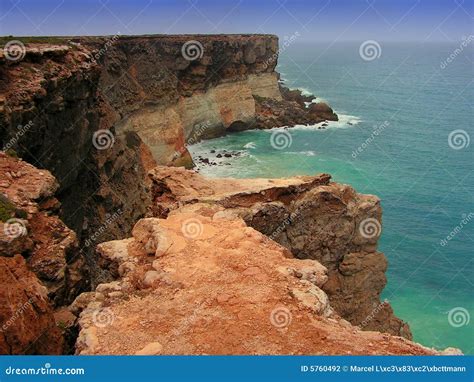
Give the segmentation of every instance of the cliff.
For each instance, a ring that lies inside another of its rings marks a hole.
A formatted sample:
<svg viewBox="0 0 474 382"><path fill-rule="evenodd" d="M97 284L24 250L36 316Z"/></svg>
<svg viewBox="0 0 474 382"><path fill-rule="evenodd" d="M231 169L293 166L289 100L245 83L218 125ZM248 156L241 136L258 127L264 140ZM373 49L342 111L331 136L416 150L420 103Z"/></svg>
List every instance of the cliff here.
<svg viewBox="0 0 474 382"><path fill-rule="evenodd" d="M197 203L190 209L174 211L165 219L148 218L137 221L130 239L101 243L97 249L109 269L116 269L118 280L99 285L95 292L82 296L76 305L83 308L79 321L80 331L76 347L76 354L141 354L145 355L170 354L408 354L428 355L437 353L403 338L371 331L363 331L337 316L322 288L328 279L326 268L314 260L300 260L293 258L287 250L225 211L215 210L206 203Z"/></svg>
<svg viewBox="0 0 474 382"><path fill-rule="evenodd" d="M204 289L221 290L224 296L233 296L246 320L261 320L253 306L284 305L302 319L293 335L302 334L310 319L316 319L320 330L332 332L328 337L313 335L309 341L297 346L285 341L271 344L269 337L236 349L235 353L315 353L315 344L332 344L327 352L426 354L428 350L400 339L375 333L361 334L357 327L412 338L408 326L396 317L388 304L379 300L385 281L386 258L376 248L381 219L380 201L374 196L357 194L351 187L331 182L328 175L277 180L208 180L187 169L158 166L193 166L186 144L235 131L338 119L330 107L280 85L275 69L278 53L278 38L268 35L184 36L157 36L72 38L50 41L30 40L20 62L0 56L0 144L6 153L0 156L2 204L2 227L10 229L9 220L14 218L21 235L14 238L1 237L3 267L18 267L35 279L47 306L38 310L39 332L60 319L66 341L48 352L69 351L77 321L82 329L77 344L77 352L137 352L144 341L128 346L127 320L120 322L123 311L140 311L151 302L166 306L176 293L185 293L176 300L179 305L191 303L180 312L184 317L192 307L191 301L205 300L206 316L233 317L233 308L226 307L228 300ZM216 344L207 349L179 344L164 348L167 353L208 353L231 352L236 343ZM97 313L109 308L119 320L122 337L117 339L97 323ZM179 228L184 218L199 222L198 227L215 233L197 241L190 240ZM32 352L42 352L22 337L22 320L9 327L5 338L15 337ZM148 330L177 330L171 313L155 326L143 325ZM246 272L249 267L258 277L212 279L218 274ZM269 334L268 322L245 333L246 342L260 329ZM309 284L301 281L303 264L310 266ZM19 299L0 315L3 321L23 300ZM149 260L160 250L164 247L163 265ZM216 339L229 329L225 326L216 326ZM221 246L222 251L206 255L206 250ZM291 275L274 269L296 269ZM181 271L168 271L173 262ZM208 328L208 322L198 325L199 331ZM203 341L189 333L189 341ZM147 235L167 231L151 239ZM153 311L148 321L158 320ZM18 352L11 345L7 352ZM256 250L261 257L251 257ZM4 284L17 282L10 278Z"/></svg>
<svg viewBox="0 0 474 382"><path fill-rule="evenodd" d="M4 150L11 149L28 162L51 171L60 183L58 198L63 204L63 219L78 235L81 242L99 230L108 216L119 214L109 225L102 239L124 237L138 218L144 214L149 201L145 183L147 171L157 164L192 167L192 160L185 143L195 143L201 139L224 134L228 131L316 122L337 117L328 106L306 108L304 102L310 100L297 92L281 92L275 67L278 55L278 41L275 35L181 35L177 36L123 36L49 39L27 38L24 57L18 61L9 60L2 51L0 58L0 143Z"/></svg>

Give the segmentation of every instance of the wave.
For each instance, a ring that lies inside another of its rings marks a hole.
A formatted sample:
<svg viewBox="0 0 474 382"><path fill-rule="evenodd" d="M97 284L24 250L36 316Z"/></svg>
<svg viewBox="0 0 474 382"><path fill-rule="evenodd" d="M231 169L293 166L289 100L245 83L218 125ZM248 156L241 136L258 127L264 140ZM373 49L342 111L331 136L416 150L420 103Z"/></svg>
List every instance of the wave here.
<svg viewBox="0 0 474 382"><path fill-rule="evenodd" d="M313 151L301 151L299 152L283 152L283 154L296 155L314 156L317 154Z"/></svg>
<svg viewBox="0 0 474 382"><path fill-rule="evenodd" d="M249 142L243 146L245 147L243 148L250 149L254 149L256 148L256 144L253 142Z"/></svg>

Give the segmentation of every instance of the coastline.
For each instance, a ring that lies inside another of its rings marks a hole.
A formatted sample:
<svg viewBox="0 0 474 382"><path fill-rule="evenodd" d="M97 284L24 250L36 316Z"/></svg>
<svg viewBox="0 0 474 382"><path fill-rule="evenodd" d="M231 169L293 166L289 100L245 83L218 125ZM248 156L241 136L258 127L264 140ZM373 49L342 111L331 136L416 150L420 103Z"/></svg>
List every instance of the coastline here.
<svg viewBox="0 0 474 382"><path fill-rule="evenodd" d="M171 193L174 169L151 170L157 165L183 165L190 167L193 159L186 148L186 143L214 137L229 131L239 131L255 127L280 130L296 121L325 123L326 118L338 118L327 104L313 103L307 107L308 98L300 92L287 90L278 85L274 62L267 62L276 53L275 36L233 35L228 37L230 53L213 45L217 38L227 43L225 36L214 36L203 42L204 51L199 60L184 62L175 58L186 36L170 37L163 41L153 36L118 39L98 61L90 64L86 51L105 42L103 38L51 50L40 48L40 58L34 54L18 67L20 76L8 67L4 67L12 84L26 74L29 67L40 68L33 76L29 93L2 99L2 119L8 136L14 136L18 115L23 123L31 118L30 105L42 111L51 108L46 119L40 120L35 116L32 132L56 128L66 116L79 122L71 128L78 133L68 138L74 152L55 151L47 163L35 163L35 154L52 145L50 141L37 142L31 132L22 136L18 146L28 148L18 154L29 162L40 164L51 170L59 183L57 195L64 207L59 215L78 235L78 241L60 255L66 258L100 229L106 216L114 216L101 240L119 240L129 237L144 216L164 219L176 206L186 209L187 204L216 202L218 206L235 209L253 207L238 218L244 220L253 209L260 209L251 218L251 236L260 243L266 240L257 231L275 239L259 213L280 224L294 213L294 194L304 199L307 192L317 194L327 203L321 212L329 225L339 226L331 212L335 208L348 208L345 198L365 200L358 213L363 217L328 247L327 240L333 240L332 234L315 230L314 236L320 239L314 247L307 248L296 240L294 244L288 243L288 236L275 240L291 251L296 258L321 261L328 270L329 285L326 289L330 302L318 314L332 308L344 319L337 318L339 327L353 328L345 319L357 325L374 315L369 324L362 325L364 329L378 330L412 338L408 326L394 316L390 306L380 302L379 297L385 283L385 258L376 250L377 238L354 237L347 232L357 231L359 223L368 217L381 224L381 211L378 199L374 196L358 194L352 189L315 177L300 189L299 180L293 180L276 188L267 184L253 192L251 188L242 188L237 195L227 190L224 195L212 196L217 185L178 168L176 184L193 178L186 190L177 189ZM94 253L94 246L87 245L83 261L89 265L93 292L77 297L77 292L89 288L78 284L90 277L68 264L70 274L77 274L78 291L61 292L54 305L71 313L72 327L77 326L77 315L86 308L92 314L103 306L99 292L108 298L121 299L124 291L117 289L116 272L127 275L129 271L122 258L117 262L114 256L130 256L121 243L105 256L109 261L102 276L101 254ZM126 42L142 44L147 55L157 54L150 42L156 38L158 44L164 44L159 61L168 63L169 68L177 63L166 61L171 57L178 61L179 75L163 74L152 87L147 82L155 67L134 65L130 73L141 87L139 92L130 92L127 83L110 91L123 66L121 53L136 54ZM82 221L70 212L77 209L77 197L84 199L90 190L78 187L85 177L93 180L97 175L108 184L99 185L95 179L91 186L99 189L99 198L83 206ZM202 83L217 54L229 55L232 65L222 69L222 77L217 81L211 76L203 89ZM345 302L355 291L359 272L371 284L359 297L363 312L356 312L354 306ZM108 147L90 148L94 137L92 125L99 131L110 131ZM325 298L313 285L302 284L312 288L311 296L294 292L301 297L293 308L297 310L316 295L320 304ZM134 239L146 247L155 224L167 224L160 220L153 223L147 234L133 234ZM135 266L150 268L149 261L141 262L144 252L136 248L136 261L128 259ZM52 80L43 75L51 63L59 70L59 77ZM83 155L88 158L88 165L79 170L72 163ZM156 278L148 287L153 287L163 275L137 273L134 277ZM94 333L86 332L79 340L82 347L89 341L95 342ZM416 345L399 340L408 346L401 352L426 352ZM213 220L215 209L212 216L192 215L192 219L202 219L215 229ZM183 243L183 238L165 235L164 242ZM18 251L10 241L4 251L13 255ZM87 118L87 124L82 122L84 107L94 111ZM49 285L48 297L57 296L57 288ZM192 182L203 183L203 190L196 192ZM313 284L318 288L326 284L323 277ZM150 171L163 171L165 175L150 177ZM221 187L238 189L238 183L226 187L223 179ZM132 196L124 202L120 197L132 192ZM18 204L18 195L12 194L9 198ZM44 195L50 198L55 192L55 188ZM10 166L14 166L6 156L1 157ZM75 178L67 178L73 167ZM152 253L159 258L167 253L156 255L158 247ZM43 267L50 260L45 254ZM320 224L309 219L305 224ZM382 342L387 337L373 336ZM73 94L66 93L68 88L74 88ZM38 279L46 279L37 270ZM373 302L379 309L373 314ZM276 243L277 251L285 252ZM38 211L50 211L40 206ZM249 71L244 76L238 71ZM389 346L383 350L391 353ZM52 211L60 211L57 205Z"/></svg>

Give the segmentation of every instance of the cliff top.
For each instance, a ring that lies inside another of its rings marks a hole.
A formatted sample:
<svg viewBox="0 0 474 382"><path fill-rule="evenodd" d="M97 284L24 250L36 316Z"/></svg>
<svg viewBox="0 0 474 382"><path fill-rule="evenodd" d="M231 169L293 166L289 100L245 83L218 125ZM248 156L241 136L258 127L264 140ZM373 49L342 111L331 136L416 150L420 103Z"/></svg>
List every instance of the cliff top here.
<svg viewBox="0 0 474 382"><path fill-rule="evenodd" d="M78 354L333 354L433 354L434 352L402 338L376 332L363 332L339 317L333 312L326 295L319 287L327 280L325 268L315 260L300 260L288 258L288 251L260 233L249 227L240 219L229 219L218 212L211 217L190 213L177 212L165 219L141 219L133 228L133 238L99 244L98 250L104 259L115 263L122 277L119 281L99 285L91 301L81 315L80 322L81 330L77 344Z"/></svg>
<svg viewBox="0 0 474 382"><path fill-rule="evenodd" d="M185 41L193 39L204 39L208 41L227 39L247 39L267 37L278 39L278 36L274 34L196 34L155 34L133 35L123 35L119 32L114 35L90 36L0 36L0 46L2 46L13 40L18 40L25 44L49 44L53 45L60 44L65 44L71 41L79 41L84 42L97 40L98 41L115 37L123 40L144 39L155 39L175 41Z"/></svg>

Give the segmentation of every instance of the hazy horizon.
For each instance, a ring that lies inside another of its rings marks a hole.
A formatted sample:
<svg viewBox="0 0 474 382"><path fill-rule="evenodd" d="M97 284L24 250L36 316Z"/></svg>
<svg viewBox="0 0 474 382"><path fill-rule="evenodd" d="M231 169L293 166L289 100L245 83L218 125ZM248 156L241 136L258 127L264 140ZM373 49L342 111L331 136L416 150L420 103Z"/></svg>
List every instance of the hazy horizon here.
<svg viewBox="0 0 474 382"><path fill-rule="evenodd" d="M472 3L450 0L405 0L393 2L384 1L348 0L338 1L324 0L320 1L264 0L257 3L247 0L220 1L210 0L176 2L168 0L139 0L131 2L120 0L86 0L82 1L64 0L46 0L39 2L32 0L0 0L0 35L24 37L45 36L84 36L168 34L276 34L282 39L298 35L298 42L353 42L371 39L381 42L456 42L474 33L472 21L474 12Z"/></svg>

